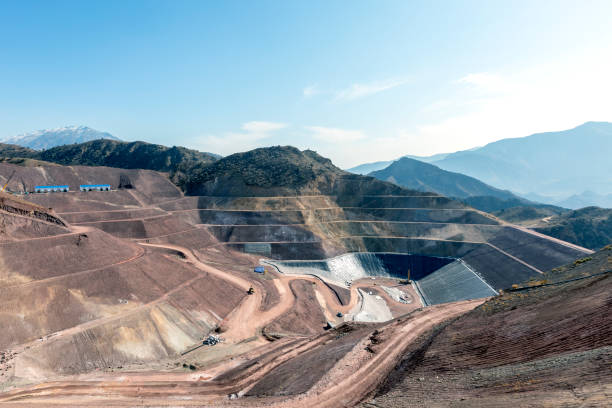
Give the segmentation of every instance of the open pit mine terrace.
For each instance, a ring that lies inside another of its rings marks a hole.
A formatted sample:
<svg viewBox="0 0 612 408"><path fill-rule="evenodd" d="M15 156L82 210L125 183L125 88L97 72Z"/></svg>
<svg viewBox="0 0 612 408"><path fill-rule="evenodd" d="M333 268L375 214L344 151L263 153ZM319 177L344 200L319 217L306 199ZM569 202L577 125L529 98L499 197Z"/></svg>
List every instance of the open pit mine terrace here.
<svg viewBox="0 0 612 408"><path fill-rule="evenodd" d="M469 310L500 289L541 276L543 272L583 256L591 251L508 224L445 197L427 194L397 195L355 194L267 197L186 197L162 174L151 171L76 166L20 167L0 163L0 175L17 174L9 188L15 192L37 185L69 185L72 191L2 197L0 256L2 267L0 274L0 403L26 402L43 406L87 403L105 405L156 404L173 397L185 405L234 403L249 406L257 403L282 405L280 397L292 396L287 406L300 406L296 395L315 393L310 406L337 406L351 403L349 398L340 402L330 395L329 377L346 379L345 397L355 386L355 399L372 389L392 367L407 343L432 325ZM113 191L74 191L81 184L110 184ZM223 340L212 346L197 347L213 333ZM129 180L129 188L116 189L120 179ZM254 273L255 265L264 265L265 274ZM377 377L363 375L365 369L380 373ZM312 366L308 376L300 368Z"/></svg>
<svg viewBox="0 0 612 408"><path fill-rule="evenodd" d="M420 194L411 196L353 195L349 197L311 196L291 197L189 197L161 204L160 208L173 213L190 223L206 228L221 245L242 252L260 256L265 264L284 274L311 275L347 289L354 281L379 277L411 280L423 306L493 296L499 290L540 275L545 271L568 262L590 251L506 224L486 214L464 206L445 197Z"/></svg>

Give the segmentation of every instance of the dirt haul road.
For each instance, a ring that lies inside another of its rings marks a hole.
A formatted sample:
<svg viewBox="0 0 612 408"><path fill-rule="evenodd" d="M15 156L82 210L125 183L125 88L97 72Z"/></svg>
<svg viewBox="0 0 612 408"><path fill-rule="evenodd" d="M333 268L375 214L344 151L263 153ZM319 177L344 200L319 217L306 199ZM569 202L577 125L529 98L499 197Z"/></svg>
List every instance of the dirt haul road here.
<svg viewBox="0 0 612 408"><path fill-rule="evenodd" d="M258 363L245 368L223 380L223 368L233 368L229 366L219 366L210 370L189 375L172 373L159 373L151 376L126 373L120 377L92 378L88 381L66 381L44 384L25 390L17 390L0 396L0 404L18 402L19 406L35 405L40 406L83 406L88 405L107 406L228 406L289 407L338 407L353 406L371 393L395 365L408 345L419 336L440 322L465 313L484 301L478 300L439 305L418 311L406 317L395 320L373 332L368 331L364 338L347 354L338 361L308 392L294 396L230 399L227 395L242 395L274 368L293 358L298 358L313 347L324 347L334 334L329 332L316 338L280 343L275 353L263 348L257 359ZM373 336L378 337L376 342L372 341Z"/></svg>
<svg viewBox="0 0 612 408"><path fill-rule="evenodd" d="M209 273L234 284L245 291L252 287L256 287L255 293L244 298L238 307L233 310L221 323L220 327L225 340L232 343L237 343L254 336L258 336L258 343L264 344L267 340L261 335L261 329L290 310L294 305L296 300L289 286L292 281L301 280L308 281L314 284L317 290L324 298L325 315L333 316L339 312L346 314L355 309L363 299L358 293L358 289L377 288L375 281L355 282L351 287L350 302L344 306L340 303L337 296L327 284L319 278L308 275L293 275L277 274L274 283L279 295L279 302L272 308L263 312L264 289L254 281L250 281L231 273L225 272L199 260L190 249L176 245L168 244L150 244L140 243L144 246L151 246L179 251L196 267L205 272ZM383 291L378 291L387 304L397 303Z"/></svg>
<svg viewBox="0 0 612 408"><path fill-rule="evenodd" d="M264 299L263 288L254 281L249 281L234 274L228 273L202 262L187 248L169 244L149 244L141 243L141 245L157 247L179 251L196 267L205 272L209 273L234 284L245 291L252 287L257 287L254 294L245 297L237 308L232 311L220 324L224 339L229 342L236 343L257 335L261 344L266 342L260 332L263 327L289 311L296 300L289 286L290 282L294 280L306 280L314 283L319 291L323 294L330 313L340 311L344 313L352 309L358 301L357 288L354 289L355 293L351 293L351 304L342 306L329 287L320 280L309 276L291 275L278 275L274 282L280 298L277 304L265 312L261 312Z"/></svg>
<svg viewBox="0 0 612 408"><path fill-rule="evenodd" d="M166 373L162 372L105 374L102 382L97 381L101 373L89 373L64 381L42 384L23 390L16 390L0 395L0 404L18 401L48 405L55 403L62 405L108 405L107 398L121 406L144 405L176 405L169 402L180 398L182 405L223 405L227 404L247 406L342 406L359 400L376 386L393 366L405 348L413 339L433 325L470 309L483 301L462 302L437 306L417 312L408 319L394 321L385 328L388 338L375 354L365 351L367 337L335 366L328 374L307 393L284 401L273 398L247 398L229 401L226 396L236 393L240 395L249 389L271 370L283 363L325 343L333 333L313 338L288 338L272 343L267 342L260 332L263 327L289 311L297 301L288 283L295 280L309 280L324 297L329 315L334 310L350 310L358 303L357 288L373 287L367 281L351 287L351 299L348 305L341 305L335 293L322 281L311 276L279 275L273 280L279 293L279 302L263 313L264 288L249 296L245 293L251 286L258 287L256 280L252 282L234 274L222 271L202 262L187 248L166 244L140 244L180 251L189 261L203 273L179 286L184 287L207 274L214 275L244 290L245 297L238 307L222 322L223 334L229 344L241 343L246 339L257 337L250 343L247 353L191 374ZM103 323L108 319L98 319L56 334L55 339ZM256 365L248 365L234 374L231 381L217 381L219 376L237 369L240 363L256 361ZM70 398L79 395L78 403ZM151 303L163 300L165 296ZM116 315L109 320L121 317Z"/></svg>
<svg viewBox="0 0 612 408"><path fill-rule="evenodd" d="M363 357L368 351L360 349L354 350L337 364L327 378L317 385L303 397L298 397L280 404L273 405L280 407L315 407L326 408L352 406L356 404L373 391L378 384L382 381L395 365L408 345L420 335L434 326L446 320L463 314L483 303L484 299L439 305L428 308L417 314L411 319L390 325L391 333L387 333L389 339L382 349L376 350L374 355L363 365Z"/></svg>
<svg viewBox="0 0 612 408"><path fill-rule="evenodd" d="M256 335L259 328L273 320L291 307L294 301L286 282L276 279L275 284L280 296L280 302L273 308L263 313L259 311L263 304L264 298L263 290L255 283L230 273L224 272L200 261L191 250L180 246L168 244L150 244L140 243L144 246L151 246L179 251L195 266L201 270L233 284L244 290L245 296L239 305L220 323L224 339L229 342L235 343ZM246 295L249 288L258 287L252 295Z"/></svg>

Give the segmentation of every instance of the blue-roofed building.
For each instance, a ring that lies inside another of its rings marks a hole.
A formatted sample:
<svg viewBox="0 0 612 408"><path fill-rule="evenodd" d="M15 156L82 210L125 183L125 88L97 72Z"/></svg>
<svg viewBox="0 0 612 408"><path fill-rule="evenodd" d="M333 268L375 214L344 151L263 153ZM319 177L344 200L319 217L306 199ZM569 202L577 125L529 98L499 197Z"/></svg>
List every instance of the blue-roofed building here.
<svg viewBox="0 0 612 408"><path fill-rule="evenodd" d="M259 273L263 273L261 274L265 273L265 268L262 266L257 266L254 268L254 272Z"/></svg>
<svg viewBox="0 0 612 408"><path fill-rule="evenodd" d="M68 192L69 190L69 186L67 185L52 185L50 186L35 186L35 192L38 193L59 192Z"/></svg>
<svg viewBox="0 0 612 408"><path fill-rule="evenodd" d="M95 185L80 185L80 191L110 191L112 187L108 184L97 184Z"/></svg>

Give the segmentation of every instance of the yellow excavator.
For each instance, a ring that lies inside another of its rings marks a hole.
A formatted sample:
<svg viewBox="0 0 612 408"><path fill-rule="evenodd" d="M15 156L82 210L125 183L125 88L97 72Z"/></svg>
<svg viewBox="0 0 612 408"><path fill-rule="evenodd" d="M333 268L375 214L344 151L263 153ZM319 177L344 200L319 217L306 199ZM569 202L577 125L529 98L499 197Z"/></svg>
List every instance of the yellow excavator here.
<svg viewBox="0 0 612 408"><path fill-rule="evenodd" d="M9 183L15 174L16 172L16 170L13 170L13 171L7 180L5 184L0 191L0 192L4 192Z"/></svg>

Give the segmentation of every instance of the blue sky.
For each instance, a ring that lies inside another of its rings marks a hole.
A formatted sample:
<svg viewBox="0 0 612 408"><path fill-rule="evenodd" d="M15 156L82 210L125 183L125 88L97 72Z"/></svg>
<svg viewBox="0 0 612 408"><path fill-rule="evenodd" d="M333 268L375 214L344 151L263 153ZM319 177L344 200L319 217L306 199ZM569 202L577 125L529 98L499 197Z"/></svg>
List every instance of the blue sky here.
<svg viewBox="0 0 612 408"><path fill-rule="evenodd" d="M409 154L423 155L469 148L502 138L569 128L589 120L612 121L612 30L610 1L242 1L0 1L0 138L35 130L70 125L87 125L125 139L184 146L225 154L261 146L288 144L316 150L342 167Z"/></svg>

